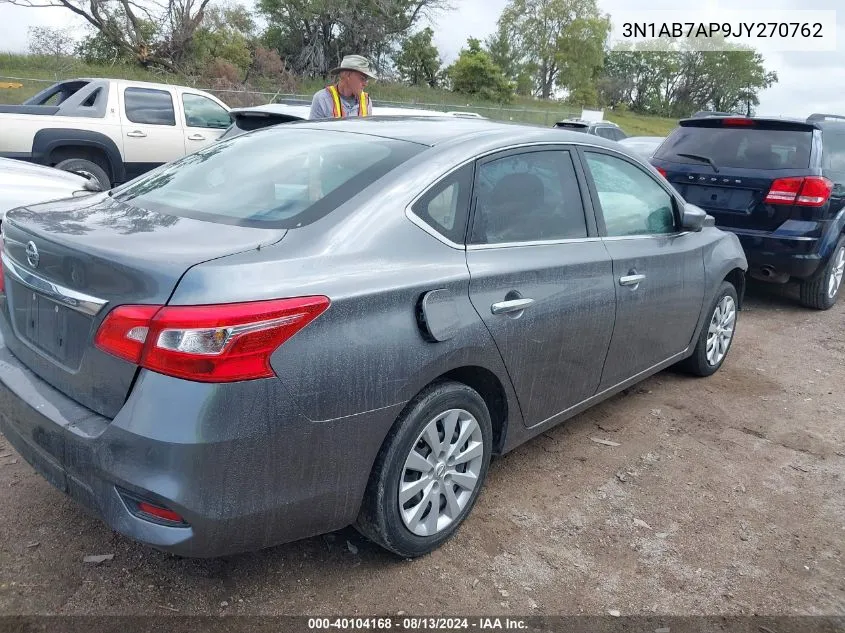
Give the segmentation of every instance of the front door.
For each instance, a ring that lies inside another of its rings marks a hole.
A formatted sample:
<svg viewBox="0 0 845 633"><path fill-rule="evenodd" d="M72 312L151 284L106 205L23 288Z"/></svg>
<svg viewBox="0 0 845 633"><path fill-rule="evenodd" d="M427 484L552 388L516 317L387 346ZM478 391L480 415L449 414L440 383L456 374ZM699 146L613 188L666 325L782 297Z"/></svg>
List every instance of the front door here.
<svg viewBox="0 0 845 633"><path fill-rule="evenodd" d="M682 231L680 224L680 212L668 190L646 169L622 156L598 150L583 150L582 154L596 205L599 227L613 262L613 274L617 299L615 326L601 383L601 390L610 388L683 352L693 343L692 338L703 306L705 283L704 254L707 238L702 234Z"/></svg>
<svg viewBox="0 0 845 633"><path fill-rule="evenodd" d="M585 200L580 189L572 153L566 149L535 148L495 155L479 163L473 197L474 207L467 252L471 301L493 336L512 380L527 426L539 424L592 396L599 385L603 363L613 328L615 294L611 261L602 242L596 235L594 218L585 212Z"/></svg>
<svg viewBox="0 0 845 633"><path fill-rule="evenodd" d="M214 101L203 95L185 92L181 95L184 114L184 141L186 154L190 154L216 141L225 131L231 123L228 111Z"/></svg>

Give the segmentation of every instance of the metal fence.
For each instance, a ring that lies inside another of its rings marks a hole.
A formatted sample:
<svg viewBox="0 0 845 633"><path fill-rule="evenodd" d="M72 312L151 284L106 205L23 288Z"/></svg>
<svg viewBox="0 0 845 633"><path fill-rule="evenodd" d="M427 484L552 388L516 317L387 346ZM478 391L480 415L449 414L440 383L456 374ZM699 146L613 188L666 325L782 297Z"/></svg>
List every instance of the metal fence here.
<svg viewBox="0 0 845 633"><path fill-rule="evenodd" d="M538 125L548 127L560 120L580 116L581 112L564 106L544 109L525 106L517 107L502 104L497 106L487 105L461 104L446 100L448 93L443 93L442 99L438 102L430 100L405 100L399 101L374 98L376 110L379 105L391 107L409 107L448 112L472 112L493 120L508 121ZM206 87L195 85L189 80L185 84L214 95L232 107L256 106L271 103L310 104L312 95L264 91L247 88L228 88ZM19 77L0 76L0 80L5 80L23 83L51 84L63 80L58 77L54 80ZM160 83L169 83L163 77ZM0 88L0 95L4 95L5 91Z"/></svg>

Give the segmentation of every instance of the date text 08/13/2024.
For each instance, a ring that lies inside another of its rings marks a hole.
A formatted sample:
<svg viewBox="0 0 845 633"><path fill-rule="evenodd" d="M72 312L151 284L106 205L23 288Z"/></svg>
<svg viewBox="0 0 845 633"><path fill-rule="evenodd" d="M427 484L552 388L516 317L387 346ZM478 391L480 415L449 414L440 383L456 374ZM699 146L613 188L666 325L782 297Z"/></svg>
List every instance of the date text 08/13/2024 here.
<svg viewBox="0 0 845 633"><path fill-rule="evenodd" d="M464 617L447 618L441 617L415 617L408 616L400 618L380 617L362 617L308 618L308 630L343 630L356 632L374 630L421 631L474 630L527 630L528 626L525 620L517 618L485 617L468 618Z"/></svg>

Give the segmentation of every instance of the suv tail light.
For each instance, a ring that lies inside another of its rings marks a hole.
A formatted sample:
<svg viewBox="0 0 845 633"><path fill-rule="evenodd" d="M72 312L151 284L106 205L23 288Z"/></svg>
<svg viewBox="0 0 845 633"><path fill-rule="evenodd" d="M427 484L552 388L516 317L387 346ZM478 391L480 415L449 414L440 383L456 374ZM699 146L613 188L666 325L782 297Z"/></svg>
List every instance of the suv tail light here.
<svg viewBox="0 0 845 633"><path fill-rule="evenodd" d="M97 332L95 345L104 351L159 373L201 382L228 382L271 377L275 374L270 365L270 356L275 350L325 311L331 303L327 297L313 296L269 301L201 306L119 306L108 315Z"/></svg>
<svg viewBox="0 0 845 633"><path fill-rule="evenodd" d="M753 119L745 118L735 118L726 118L722 119L722 126L755 126L755 122Z"/></svg>
<svg viewBox="0 0 845 633"><path fill-rule="evenodd" d="M827 202L831 194L833 187L832 181L823 177L814 176L810 177L797 177L776 179L772 184L764 202L771 204L794 204L802 206L822 206Z"/></svg>
<svg viewBox="0 0 845 633"><path fill-rule="evenodd" d="M667 172L665 169L658 167L656 167L656 170L665 178L667 178Z"/></svg>

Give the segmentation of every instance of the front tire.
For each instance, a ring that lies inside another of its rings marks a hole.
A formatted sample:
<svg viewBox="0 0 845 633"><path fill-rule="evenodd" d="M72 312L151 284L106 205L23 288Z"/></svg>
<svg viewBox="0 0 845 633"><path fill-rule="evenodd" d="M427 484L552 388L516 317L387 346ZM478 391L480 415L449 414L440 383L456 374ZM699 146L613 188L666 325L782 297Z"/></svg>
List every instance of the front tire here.
<svg viewBox="0 0 845 633"><path fill-rule="evenodd" d="M726 358L734 338L738 312L738 302L736 288L729 282L723 281L710 307L709 318L702 330L692 356L681 363L681 367L688 372L698 376L707 377L719 370Z"/></svg>
<svg viewBox="0 0 845 633"><path fill-rule="evenodd" d="M822 310L830 309L836 302L840 293L845 272L845 234L839 238L826 265L813 278L801 282L800 289L800 300L805 307Z"/></svg>
<svg viewBox="0 0 845 633"><path fill-rule="evenodd" d="M430 553L452 537L471 511L481 491L489 466L492 450L492 425L489 411L484 400L476 391L461 383L449 381L431 385L409 404L388 435L376 459L355 528L366 537L399 556L410 558Z"/></svg>

